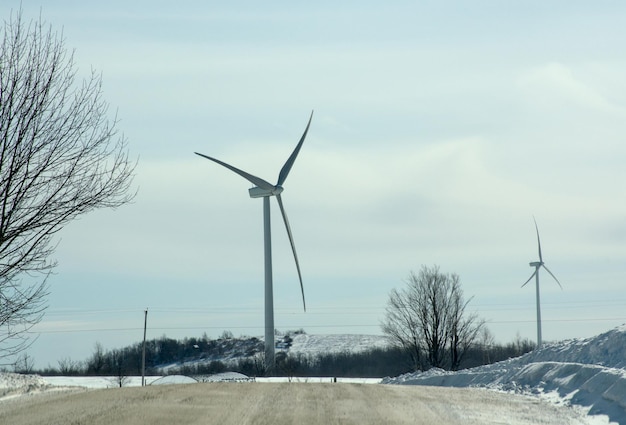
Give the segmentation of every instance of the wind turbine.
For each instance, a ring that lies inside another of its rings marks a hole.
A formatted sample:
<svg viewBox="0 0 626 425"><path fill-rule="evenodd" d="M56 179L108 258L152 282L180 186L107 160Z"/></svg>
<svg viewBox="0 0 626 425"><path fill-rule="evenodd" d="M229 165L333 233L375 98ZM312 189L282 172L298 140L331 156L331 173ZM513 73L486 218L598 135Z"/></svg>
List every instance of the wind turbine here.
<svg viewBox="0 0 626 425"><path fill-rule="evenodd" d="M528 264L532 267L535 267L535 271L533 273L529 278L522 286L523 288L535 276L536 288L536 298L537 320L537 348L540 348L542 344L541 313L540 306L539 272L539 269L542 267L550 274L562 289L562 286L559 281L556 277L545 265L543 261L540 240L537 223L533 215L537 236L538 246L539 261L531 262Z"/></svg>
<svg viewBox="0 0 626 425"><path fill-rule="evenodd" d="M250 198L263 198L264 238L265 282L265 362L269 373L273 372L275 363L274 326L273 290L272 271L271 235L270 214L270 197L275 196L279 205L294 257L300 284L304 311L306 311L306 306L301 273L293 238L281 196L283 185L293 165L305 139L313 116L312 112L301 139L283 166L279 174L277 183L274 185L262 179L212 157L196 152L196 154L219 164L238 174L256 186L249 189Z"/></svg>

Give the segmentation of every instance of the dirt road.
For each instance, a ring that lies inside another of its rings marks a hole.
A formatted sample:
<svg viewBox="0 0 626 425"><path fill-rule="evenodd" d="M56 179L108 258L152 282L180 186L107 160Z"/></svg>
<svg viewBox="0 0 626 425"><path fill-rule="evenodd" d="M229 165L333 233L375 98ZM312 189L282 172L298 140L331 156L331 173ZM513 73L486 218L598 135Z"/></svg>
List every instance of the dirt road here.
<svg viewBox="0 0 626 425"><path fill-rule="evenodd" d="M160 386L50 393L23 397L15 400L0 402L0 424L22 425L37 424L81 425L196 424L266 424L270 425L293 424L418 424L531 424L552 423L557 417L560 424L586 424L574 411L540 402L534 399L476 389L456 389L432 387L348 384L276 383L209 383L203 384Z"/></svg>

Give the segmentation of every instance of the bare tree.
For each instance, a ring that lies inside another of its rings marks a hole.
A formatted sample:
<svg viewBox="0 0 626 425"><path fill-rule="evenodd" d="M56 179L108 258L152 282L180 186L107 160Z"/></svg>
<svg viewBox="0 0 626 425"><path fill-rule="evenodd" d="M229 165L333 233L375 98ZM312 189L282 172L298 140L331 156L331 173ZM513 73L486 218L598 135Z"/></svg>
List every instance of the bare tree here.
<svg viewBox="0 0 626 425"><path fill-rule="evenodd" d="M16 360L14 364L14 370L16 373L27 374L31 374L34 370L35 363L33 358L24 351Z"/></svg>
<svg viewBox="0 0 626 425"><path fill-rule="evenodd" d="M479 318L476 313L466 314L465 309L473 297L465 301L459 279L457 275L452 275L450 290L449 315L449 336L450 368L455 371L459 368L461 361L469 349L479 338L481 331L486 328L484 320Z"/></svg>
<svg viewBox="0 0 626 425"><path fill-rule="evenodd" d="M478 337L479 345L481 348L483 355L482 362L485 364L490 364L492 360L491 355L492 348L495 343L495 338L490 330L485 326L479 333Z"/></svg>
<svg viewBox="0 0 626 425"><path fill-rule="evenodd" d="M126 368L126 364L127 360L122 350L114 350L112 353L112 359L113 375L111 381L115 386L120 388L124 386L128 383L130 379L127 375Z"/></svg>
<svg viewBox="0 0 626 425"><path fill-rule="evenodd" d="M81 362L73 360L68 357L58 360L58 370L61 375L66 376L72 376L79 375L83 370Z"/></svg>
<svg viewBox="0 0 626 425"><path fill-rule="evenodd" d="M457 369L464 355L476 338L484 323L474 315L465 315L465 309L469 301L465 303L458 274L442 274L437 266L430 268L423 266L419 274L411 272L406 287L400 290L393 289L390 294L385 317L382 323L382 330L394 344L407 350L416 370L434 367Z"/></svg>
<svg viewBox="0 0 626 425"><path fill-rule="evenodd" d="M382 325L382 330L388 337L393 344L404 349L407 353L411 360L411 364L414 370L420 370L424 368L423 354L424 342L423 337L416 312L414 308L417 304L412 291L400 291L394 288L390 294L386 312L386 318Z"/></svg>
<svg viewBox="0 0 626 425"><path fill-rule="evenodd" d="M106 358L104 350L102 345L100 342L96 342L94 346L94 351L90 358L86 362L85 368L88 374L97 375L101 375L103 372L106 365Z"/></svg>
<svg viewBox="0 0 626 425"><path fill-rule="evenodd" d="M108 104L102 100L101 77L93 71L85 80L78 81L72 53L65 48L63 37L44 25L41 20L24 23L20 11L2 25L0 52L0 357L18 353L28 345L27 331L42 319L47 291L46 279L56 264L52 256L56 246L55 236L67 223L81 215L102 207L116 208L131 201L135 195L129 191L136 162L129 160L126 139L117 133L115 119L108 121Z"/></svg>

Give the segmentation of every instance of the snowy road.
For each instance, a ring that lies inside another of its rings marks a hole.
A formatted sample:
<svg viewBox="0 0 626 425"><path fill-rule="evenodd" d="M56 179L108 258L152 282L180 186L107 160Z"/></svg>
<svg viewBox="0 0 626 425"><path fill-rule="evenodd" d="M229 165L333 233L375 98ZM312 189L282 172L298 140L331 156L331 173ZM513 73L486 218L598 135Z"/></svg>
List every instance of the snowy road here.
<svg viewBox="0 0 626 425"><path fill-rule="evenodd" d="M177 423L192 424L321 424L461 424L465 425L508 424L512 425L533 424L593 424L592 419L571 408L556 406L534 398L479 389L464 389L412 386L345 384L243 383L205 384L156 386L71 392L54 392L18 398L0 403L0 424L56 424L67 423L96 425L100 424L131 425L147 423L168 425Z"/></svg>

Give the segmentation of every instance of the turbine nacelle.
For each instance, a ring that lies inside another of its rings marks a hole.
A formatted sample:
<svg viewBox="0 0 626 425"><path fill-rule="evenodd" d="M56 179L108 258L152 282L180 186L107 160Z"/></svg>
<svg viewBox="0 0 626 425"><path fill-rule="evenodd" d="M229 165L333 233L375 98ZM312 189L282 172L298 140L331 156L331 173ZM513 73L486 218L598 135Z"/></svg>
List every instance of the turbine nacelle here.
<svg viewBox="0 0 626 425"><path fill-rule="evenodd" d="M254 187L249 189L249 196L252 198L259 198L263 197L276 196L281 194L284 190L282 186L275 186L274 188L270 189L263 188L259 187Z"/></svg>
<svg viewBox="0 0 626 425"><path fill-rule="evenodd" d="M543 265L544 263L540 261L538 262L531 262L528 264L532 267L539 267Z"/></svg>

